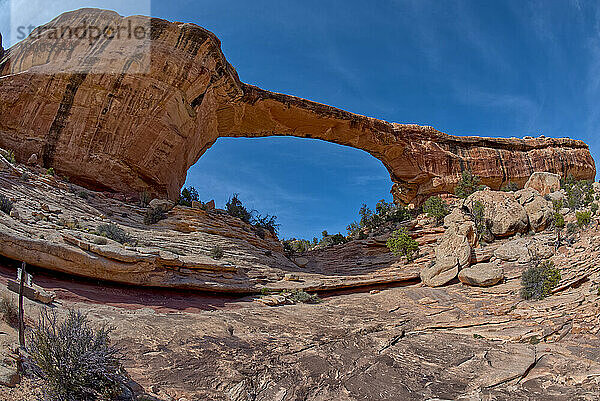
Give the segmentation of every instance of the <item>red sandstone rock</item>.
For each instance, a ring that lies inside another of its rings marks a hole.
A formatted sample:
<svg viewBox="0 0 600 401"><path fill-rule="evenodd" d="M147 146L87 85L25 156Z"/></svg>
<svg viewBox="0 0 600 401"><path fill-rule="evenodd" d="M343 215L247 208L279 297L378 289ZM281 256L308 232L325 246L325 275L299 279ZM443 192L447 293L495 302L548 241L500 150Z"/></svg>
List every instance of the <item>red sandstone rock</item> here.
<svg viewBox="0 0 600 401"><path fill-rule="evenodd" d="M219 137L256 137L283 135L320 139L365 150L383 162L390 174L396 201L418 203L429 194L452 192L464 168L482 177L482 183L496 189L511 181L523 186L533 171L546 171L586 179L595 177L595 165L585 142L563 138L512 139L451 136L425 126L391 123L355 114L300 98L270 92L242 83L221 51L218 37L199 26L137 16L124 18L111 11L83 9L61 15L44 27L76 26L86 20L101 23L149 23L151 27L151 50L148 74L128 73L133 57L102 38L90 49L89 41L69 42L75 48L67 53L45 36L32 36L6 51L0 65L0 147L13 149L18 160L24 162L35 152L45 168L53 167L57 172L91 188L129 193L147 191L155 196L166 195L175 200L185 180L187 171ZM56 74L48 71L78 71ZM125 73L106 73L107 69Z"/></svg>

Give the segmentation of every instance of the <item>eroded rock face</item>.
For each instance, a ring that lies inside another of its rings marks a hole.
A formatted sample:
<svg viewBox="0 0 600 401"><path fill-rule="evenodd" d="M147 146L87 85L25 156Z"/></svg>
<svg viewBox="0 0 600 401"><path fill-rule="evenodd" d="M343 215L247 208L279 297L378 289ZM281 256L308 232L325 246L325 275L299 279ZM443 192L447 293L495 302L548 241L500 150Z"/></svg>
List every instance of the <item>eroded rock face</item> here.
<svg viewBox="0 0 600 401"><path fill-rule="evenodd" d="M34 35L6 51L0 65L0 147L14 149L18 161L25 162L35 152L45 168L49 167L90 188L131 193L147 191L156 196L168 196L175 201L185 180L186 172L219 137L257 137L285 135L320 139L365 150L383 162L390 174L396 201L418 203L431 194L453 191L463 169L467 168L482 178L482 183L497 189L509 180L523 186L533 171L547 171L587 179L595 176L595 164L585 143L570 139L512 139L451 136L425 126L391 123L362 116L296 97L270 92L242 83L221 51L219 39L211 32L192 24L176 23L136 16L124 18L111 11L84 9L63 14L44 27L77 26L86 20L101 24L147 23L151 26L149 70L146 74L129 73L138 60L102 38L91 47L87 40L66 43L73 49L65 53L55 39ZM70 69L78 71L58 74L47 72Z"/></svg>
<svg viewBox="0 0 600 401"><path fill-rule="evenodd" d="M557 191L560 190L560 178L561 178L558 174L554 174L546 172L534 172L531 176L525 185L525 188L529 188L533 189L537 191L544 196Z"/></svg>

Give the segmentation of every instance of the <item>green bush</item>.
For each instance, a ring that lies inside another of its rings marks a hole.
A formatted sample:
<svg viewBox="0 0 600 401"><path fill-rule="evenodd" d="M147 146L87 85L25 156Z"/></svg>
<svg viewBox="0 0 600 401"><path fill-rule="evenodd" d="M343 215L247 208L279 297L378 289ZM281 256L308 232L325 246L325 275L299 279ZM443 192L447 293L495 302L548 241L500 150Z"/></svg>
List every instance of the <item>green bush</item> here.
<svg viewBox="0 0 600 401"><path fill-rule="evenodd" d="M573 210L588 207L594 200L593 180L582 180L576 181L571 174L567 178L561 181L561 188L564 189L567 197L566 206Z"/></svg>
<svg viewBox="0 0 600 401"><path fill-rule="evenodd" d="M485 217L485 207L483 203L479 201L475 201L472 206L471 211L471 216L475 225L477 235L480 240L488 239L492 238L492 234L487 224Z"/></svg>
<svg viewBox="0 0 600 401"><path fill-rule="evenodd" d="M221 259L224 255L224 251L219 245L215 245L210 251L210 256L214 259Z"/></svg>
<svg viewBox="0 0 600 401"><path fill-rule="evenodd" d="M281 242L284 248L284 252L289 255L305 253L303 252L309 251L312 246L318 245L318 239L315 238L312 243L306 239L302 239L290 238L292 239L282 240Z"/></svg>
<svg viewBox="0 0 600 401"><path fill-rule="evenodd" d="M466 170L462 172L462 178L457 185L455 189L455 194L460 198L466 198L472 194L485 188L483 185L480 185L480 178L477 176L472 174L470 170Z"/></svg>
<svg viewBox="0 0 600 401"><path fill-rule="evenodd" d="M401 229L394 231L391 237L388 239L386 244L389 250L396 256L402 256L407 258L407 262L411 262L415 259L417 254L419 250L419 246L417 242L410 236L405 228L401 228Z"/></svg>
<svg viewBox="0 0 600 401"><path fill-rule="evenodd" d="M340 233L323 237L319 244L320 246L327 247L343 244L347 242L349 240Z"/></svg>
<svg viewBox="0 0 600 401"><path fill-rule="evenodd" d="M55 174L55 170L52 168L48 168L46 172L48 174L46 175L54 176Z"/></svg>
<svg viewBox="0 0 600 401"><path fill-rule="evenodd" d="M561 213L557 212L554 213L553 222L553 227L554 225L555 229L562 230L565 226L565 221L564 217Z"/></svg>
<svg viewBox="0 0 600 401"><path fill-rule="evenodd" d="M511 181L510 181L503 186L502 185L501 191L508 192L515 192L519 190L520 189L518 184Z"/></svg>
<svg viewBox="0 0 600 401"><path fill-rule="evenodd" d="M562 208L563 210L564 204L563 200L553 200L552 202L554 211L557 212L559 212Z"/></svg>
<svg viewBox="0 0 600 401"><path fill-rule="evenodd" d="M9 163L14 164L16 163L15 155L13 150L2 150L0 153Z"/></svg>
<svg viewBox="0 0 600 401"><path fill-rule="evenodd" d="M244 207L242 203L239 199L239 194L235 193L228 201L226 204L226 209L228 214L234 217L236 217L247 223L250 223L252 216L251 212L250 212Z"/></svg>
<svg viewBox="0 0 600 401"><path fill-rule="evenodd" d="M96 330L90 326L86 315L75 311L70 311L66 319L60 323L54 314L42 313L38 322L29 333L27 351L29 356L25 367L36 377L42 380L45 399L52 401L82 401L113 400L123 394L128 379L121 362L121 355L117 349L111 345L110 334L112 329L106 326Z"/></svg>
<svg viewBox="0 0 600 401"><path fill-rule="evenodd" d="M584 211L580 212L576 212L577 225L581 228L587 226L591 223L591 212L589 211Z"/></svg>
<svg viewBox="0 0 600 401"><path fill-rule="evenodd" d="M277 217L278 216L264 215L257 214L251 217L251 223L255 228L263 229L268 231L272 234L276 236L278 234L278 230L280 225L276 223Z"/></svg>
<svg viewBox="0 0 600 401"><path fill-rule="evenodd" d="M150 194L146 191L143 191L139 196L139 203L140 207L147 207L149 204L151 200Z"/></svg>
<svg viewBox="0 0 600 401"><path fill-rule="evenodd" d="M145 213L144 218L144 224L146 225L150 225L155 224L160 221L166 219L167 217L166 213L160 208L148 208Z"/></svg>
<svg viewBox="0 0 600 401"><path fill-rule="evenodd" d="M13 299L7 294L3 293L0 302L0 318L6 322L10 326L14 328L18 328L19 318L19 311L17 306Z"/></svg>
<svg viewBox="0 0 600 401"><path fill-rule="evenodd" d="M435 218L437 223L440 224L442 223L444 219L450 212L446 203L438 196L433 196L428 198L423 206L423 211L430 217Z"/></svg>
<svg viewBox="0 0 600 401"><path fill-rule="evenodd" d="M77 196L83 199L88 199L88 195L87 191L83 190L79 190L77 193Z"/></svg>
<svg viewBox="0 0 600 401"><path fill-rule="evenodd" d="M0 210L6 214L10 214L14 204L13 203L9 198L1 194L0 195Z"/></svg>
<svg viewBox="0 0 600 401"><path fill-rule="evenodd" d="M391 222L396 223L410 220L411 216L409 211L405 207L388 202L383 199L377 202L374 213L366 204L363 203L359 211L360 220L357 222L353 222L347 226L348 236L354 239L363 239L367 237L365 231L376 230L386 223Z"/></svg>
<svg viewBox="0 0 600 401"><path fill-rule="evenodd" d="M521 295L525 300L534 299L539 300L551 295L552 289L556 287L560 281L561 277L559 270L555 267L553 262L549 261L545 261L535 266L528 268L523 274L521 280Z"/></svg>
<svg viewBox="0 0 600 401"><path fill-rule="evenodd" d="M185 187L181 192L178 203L181 205L185 206L190 207L192 206L192 202L197 201L199 201L199 195L197 191L194 187L188 187L190 188Z"/></svg>
<svg viewBox="0 0 600 401"><path fill-rule="evenodd" d="M292 302L297 303L316 304L321 302L321 300L318 295L314 294L310 294L302 290L298 290L293 292L292 293L288 298L292 301Z"/></svg>
<svg viewBox="0 0 600 401"><path fill-rule="evenodd" d="M592 203L590 207L590 210L592 214L596 214L597 213L599 209L599 205L596 203Z"/></svg>
<svg viewBox="0 0 600 401"><path fill-rule="evenodd" d="M98 235L106 237L111 239L122 244L133 243L134 241L133 237L117 225L113 223L109 223L107 224L102 224L98 226L95 233Z"/></svg>

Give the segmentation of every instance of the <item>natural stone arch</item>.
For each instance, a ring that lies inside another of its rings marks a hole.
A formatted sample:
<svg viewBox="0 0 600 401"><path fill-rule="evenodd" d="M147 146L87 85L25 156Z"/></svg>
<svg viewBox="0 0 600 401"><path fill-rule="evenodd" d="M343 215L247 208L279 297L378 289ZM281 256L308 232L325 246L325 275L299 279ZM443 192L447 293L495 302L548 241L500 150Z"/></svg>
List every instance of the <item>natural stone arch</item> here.
<svg viewBox="0 0 600 401"><path fill-rule="evenodd" d="M59 46L44 46L49 39L32 36L6 51L0 65L0 147L14 149L18 160L25 161L35 152L48 167L92 188L132 193L148 191L158 196L177 197L186 177L186 172L219 137L252 137L283 135L320 139L364 150L380 160L389 171L396 199L404 203L419 202L428 195L452 191L464 168L482 177L483 183L497 189L509 180L522 185L535 170L573 175L577 178L594 178L596 169L587 145L577 140L543 138L511 139L450 136L430 127L391 123L351 113L332 107L291 96L269 92L241 82L221 51L219 39L211 32L192 24L172 23L163 20L137 16L124 18L111 11L83 9L62 15L45 26L46 30L54 26L76 26L86 19L101 22L126 24L128 20L149 22L152 29L149 74L127 74L131 61L110 43L101 43L91 51L86 40L77 42L71 54L62 54ZM68 72L71 67L79 67L79 63L90 66L85 72ZM107 63L120 74L105 73ZM56 70L67 71L61 74L48 73Z"/></svg>

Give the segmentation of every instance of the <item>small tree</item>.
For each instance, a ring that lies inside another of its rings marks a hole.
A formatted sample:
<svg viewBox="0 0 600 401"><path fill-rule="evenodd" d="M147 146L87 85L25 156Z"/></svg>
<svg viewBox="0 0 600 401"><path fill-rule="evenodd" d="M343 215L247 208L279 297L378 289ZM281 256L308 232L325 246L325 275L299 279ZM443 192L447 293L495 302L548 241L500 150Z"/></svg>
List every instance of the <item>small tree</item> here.
<svg viewBox="0 0 600 401"><path fill-rule="evenodd" d="M436 219L437 224L441 224L446 216L450 213L447 204L438 196L433 196L428 198L423 206L423 210L428 216Z"/></svg>
<svg viewBox="0 0 600 401"><path fill-rule="evenodd" d="M43 388L47 399L53 401L84 401L111 400L123 393L127 379L126 374L122 366L120 353L115 347L111 346L110 335L112 328L105 326L97 330L90 326L86 315L71 310L63 322L58 321L56 315L43 312L38 322L30 332L27 350L30 358L25 365L33 374L44 382Z"/></svg>
<svg viewBox="0 0 600 401"><path fill-rule="evenodd" d="M545 261L527 269L523 274L521 280L522 289L521 290L521 294L524 299L534 299L539 300L551 295L552 289L556 287L560 281L561 277L560 271L555 266L553 262L549 261Z"/></svg>
<svg viewBox="0 0 600 401"><path fill-rule="evenodd" d="M178 203L183 206L191 207L192 206L192 202L197 201L199 201L199 195L197 191L194 187L185 187L181 192Z"/></svg>
<svg viewBox="0 0 600 401"><path fill-rule="evenodd" d="M455 194L460 198L466 198L472 194L483 189L484 185L480 185L480 177L473 175L471 171L465 169L462 173L461 179L457 185L455 189Z"/></svg>
<svg viewBox="0 0 600 401"><path fill-rule="evenodd" d="M483 240L491 238L492 234L487 224L485 217L485 207L483 203L479 201L475 201L472 206L471 211L471 215L475 224L478 239Z"/></svg>
<svg viewBox="0 0 600 401"><path fill-rule="evenodd" d="M389 250L396 256L401 256L406 257L408 263L413 262L419 250L419 244L410 236L405 228L401 228L401 229L394 231L391 237L387 240L386 244Z"/></svg>
<svg viewBox="0 0 600 401"><path fill-rule="evenodd" d="M244 207L242 203L239 199L239 194L235 193L229 200L226 204L226 209L229 215L236 217L249 224L253 215Z"/></svg>
<svg viewBox="0 0 600 401"><path fill-rule="evenodd" d="M589 211L584 211L580 212L576 212L577 225L581 228L588 226L591 222L591 212Z"/></svg>
<svg viewBox="0 0 600 401"><path fill-rule="evenodd" d="M1 194L0 195L0 211L1 211L9 215L13 207L13 202L7 197Z"/></svg>

